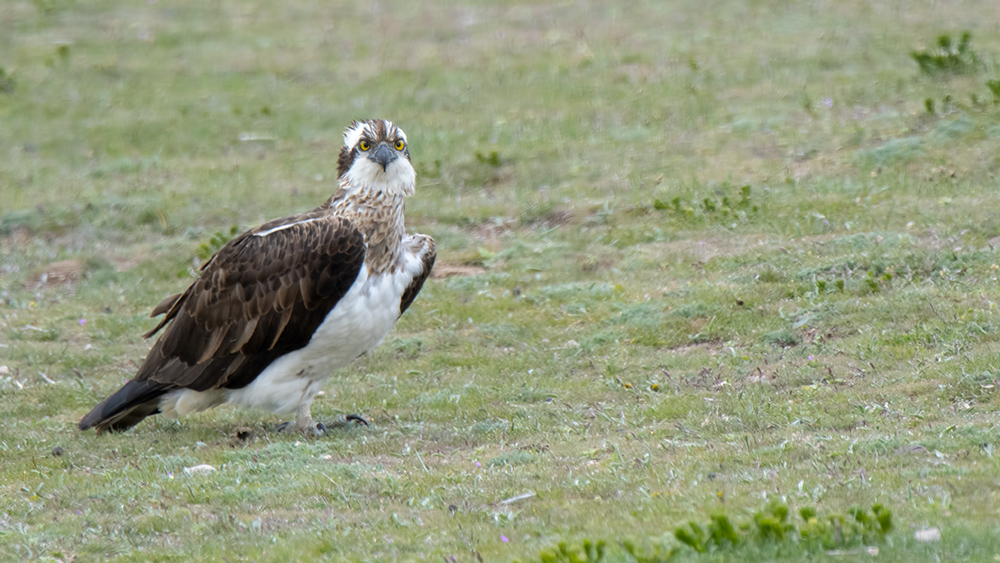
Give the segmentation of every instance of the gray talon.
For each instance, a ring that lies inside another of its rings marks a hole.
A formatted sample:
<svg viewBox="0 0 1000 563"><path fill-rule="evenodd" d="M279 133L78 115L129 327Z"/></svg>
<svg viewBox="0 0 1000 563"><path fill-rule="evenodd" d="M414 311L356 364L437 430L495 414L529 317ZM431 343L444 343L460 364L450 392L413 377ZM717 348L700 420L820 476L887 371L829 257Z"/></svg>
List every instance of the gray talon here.
<svg viewBox="0 0 1000 563"><path fill-rule="evenodd" d="M350 414L346 416L346 421L350 422L354 422L359 425L369 426L369 424L364 418L359 415L355 414Z"/></svg>
<svg viewBox="0 0 1000 563"><path fill-rule="evenodd" d="M276 432L286 433L285 432L299 431L305 434L309 434L312 429L311 435L329 435L329 429L345 429L354 425L359 425L369 426L369 422L359 415L355 414L350 414L342 419L333 421L328 425L321 422L316 422L309 426L301 426L297 423L289 421L279 424L276 428Z"/></svg>

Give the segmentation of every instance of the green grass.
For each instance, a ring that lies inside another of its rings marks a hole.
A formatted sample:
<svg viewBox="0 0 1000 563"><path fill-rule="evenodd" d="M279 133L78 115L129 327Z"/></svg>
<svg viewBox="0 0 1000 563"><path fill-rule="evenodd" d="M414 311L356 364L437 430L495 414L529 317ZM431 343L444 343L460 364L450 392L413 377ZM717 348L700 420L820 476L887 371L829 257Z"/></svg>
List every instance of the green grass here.
<svg viewBox="0 0 1000 563"><path fill-rule="evenodd" d="M991 560L999 554L1000 292L1000 137L996 96L1000 43L981 2L810 1L577 3L439 2L322 3L10 1L0 7L0 363L0 552L0 560L97 561L194 560L525 561L563 541L606 540L610 561L629 561L619 544L628 539L649 552L679 547L672 530L724 509L741 521L776 499L829 514L878 503L892 509L894 528L880 546L879 561ZM342 128L353 119L391 117L407 130L419 175L417 193L407 204L408 226L438 239L441 264L483 267L481 274L430 281L382 348L336 375L312 411L321 421L358 411L374 425L308 440L272 432L279 418L224 407L177 422L154 419L123 435L80 434L75 422L132 375L147 350L150 308L186 285L203 254L231 231L316 206L332 192ZM938 56L937 37L970 35L961 72L922 72L911 52ZM680 556L682 561L799 559L802 553L760 546ZM941 542L918 543L913 531L940 527ZM184 468L209 463L218 471L190 476Z"/></svg>

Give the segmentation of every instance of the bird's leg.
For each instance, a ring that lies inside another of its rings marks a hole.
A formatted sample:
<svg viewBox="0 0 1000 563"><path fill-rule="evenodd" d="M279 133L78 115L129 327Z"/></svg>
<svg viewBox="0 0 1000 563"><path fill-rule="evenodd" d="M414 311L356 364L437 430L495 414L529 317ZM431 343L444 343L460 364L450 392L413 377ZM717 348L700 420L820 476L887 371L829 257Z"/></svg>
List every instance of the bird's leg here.
<svg viewBox="0 0 1000 563"><path fill-rule="evenodd" d="M347 429L356 426L369 426L369 422L359 415L355 414L349 414L345 416L338 416L338 418L327 425L320 423L316 426L322 426L325 432L328 429Z"/></svg>
<svg viewBox="0 0 1000 563"><path fill-rule="evenodd" d="M327 429L322 423L318 423L314 421L311 415L311 399L299 407L296 424L299 431L306 435L319 435L326 434Z"/></svg>
<svg viewBox="0 0 1000 563"><path fill-rule="evenodd" d="M314 382L306 386L298 412L295 424L295 429L306 436L326 434L327 430L325 425L315 422L311 415L311 404L321 387L318 383ZM286 432L292 430L292 422L286 422L278 426L277 430L280 432Z"/></svg>
<svg viewBox="0 0 1000 563"><path fill-rule="evenodd" d="M345 417L346 422L353 422L358 425L369 426L369 422L359 415L355 414L350 414Z"/></svg>
<svg viewBox="0 0 1000 563"><path fill-rule="evenodd" d="M295 425L296 429L304 435L318 435L327 434L328 427L321 422L315 422L311 415L311 404L313 399L318 391L318 387L315 391L307 392L303 402L299 408ZM338 417L339 419L330 423L329 427L340 429L347 428L353 425L360 425L369 426L368 422L362 416L355 414L350 414L345 417ZM290 422L282 423L278 428L279 433L291 430L292 426Z"/></svg>

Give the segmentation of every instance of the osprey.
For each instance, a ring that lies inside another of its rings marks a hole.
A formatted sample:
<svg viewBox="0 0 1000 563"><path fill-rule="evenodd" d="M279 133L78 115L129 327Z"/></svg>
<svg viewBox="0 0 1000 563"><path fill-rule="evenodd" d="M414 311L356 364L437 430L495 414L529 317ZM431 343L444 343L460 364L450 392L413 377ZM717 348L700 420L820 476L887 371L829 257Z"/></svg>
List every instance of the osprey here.
<svg viewBox="0 0 1000 563"><path fill-rule="evenodd" d="M404 233L404 198L414 193L416 173L410 159L406 134L389 120L354 122L346 129L338 163L339 189L327 202L312 211L268 222L231 240L201 268L200 276L183 293L169 297L153 309L152 316L166 315L145 337L164 329L134 378L88 413L79 423L80 430L125 430L157 412L173 418L228 403L267 410L279 414L297 412L296 427L304 433L323 433L326 427L313 421L309 406L332 373L378 345L417 296L437 257L432 237Z"/></svg>

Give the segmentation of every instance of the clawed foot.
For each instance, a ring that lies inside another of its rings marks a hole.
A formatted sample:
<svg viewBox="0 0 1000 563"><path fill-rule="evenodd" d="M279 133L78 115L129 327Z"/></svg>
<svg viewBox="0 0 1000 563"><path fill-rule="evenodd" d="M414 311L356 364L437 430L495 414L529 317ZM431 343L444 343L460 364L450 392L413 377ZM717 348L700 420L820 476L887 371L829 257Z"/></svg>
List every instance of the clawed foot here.
<svg viewBox="0 0 1000 563"><path fill-rule="evenodd" d="M355 414L350 414L345 417L345 421L352 422L359 425L369 426L369 424L364 418L359 415Z"/></svg>
<svg viewBox="0 0 1000 563"><path fill-rule="evenodd" d="M327 428L322 422L311 422L305 425L300 425L291 421L280 424L276 429L277 432L286 433L294 431L297 431L307 436L313 435L314 436L327 435Z"/></svg>
<svg viewBox="0 0 1000 563"><path fill-rule="evenodd" d="M362 416L355 414L349 414L343 418L330 423L330 428L345 429L355 426L361 426L359 425L369 426L369 424Z"/></svg>
<svg viewBox="0 0 1000 563"><path fill-rule="evenodd" d="M290 432L294 430L302 433L307 436L311 435L315 436L328 435L328 427L321 422L316 422L309 420L303 424L290 422L281 423L276 429L279 432ZM338 420L330 423L330 428L341 429L345 429L357 425L369 426L369 424L362 416L355 414L350 414L345 416L343 420Z"/></svg>

